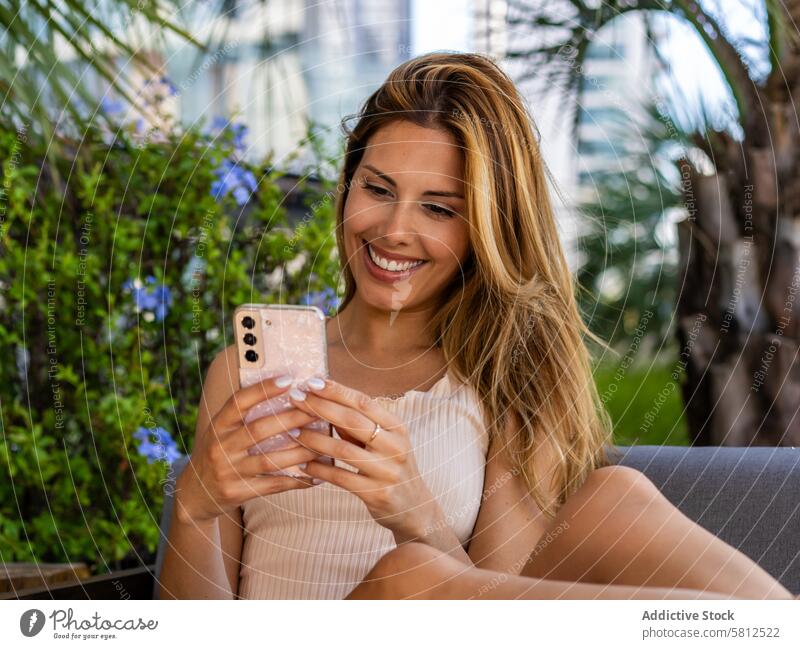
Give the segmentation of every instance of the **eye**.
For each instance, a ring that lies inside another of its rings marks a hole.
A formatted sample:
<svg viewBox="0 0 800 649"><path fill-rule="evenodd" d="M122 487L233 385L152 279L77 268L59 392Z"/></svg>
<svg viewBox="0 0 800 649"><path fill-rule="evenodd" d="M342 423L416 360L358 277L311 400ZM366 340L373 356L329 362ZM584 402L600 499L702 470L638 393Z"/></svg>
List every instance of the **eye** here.
<svg viewBox="0 0 800 649"><path fill-rule="evenodd" d="M438 215L442 216L446 216L450 217L455 216L454 212L450 210L434 204L425 204L424 206L430 211Z"/></svg>
<svg viewBox="0 0 800 649"><path fill-rule="evenodd" d="M383 188L365 183L364 182L363 186L373 193L379 196L385 196L389 194L389 192Z"/></svg>
<svg viewBox="0 0 800 649"><path fill-rule="evenodd" d="M455 216L455 212L453 211L434 204L423 204L424 207L438 216L451 217ZM384 188L367 183L364 181L361 185L374 195L383 197L387 196L391 193Z"/></svg>

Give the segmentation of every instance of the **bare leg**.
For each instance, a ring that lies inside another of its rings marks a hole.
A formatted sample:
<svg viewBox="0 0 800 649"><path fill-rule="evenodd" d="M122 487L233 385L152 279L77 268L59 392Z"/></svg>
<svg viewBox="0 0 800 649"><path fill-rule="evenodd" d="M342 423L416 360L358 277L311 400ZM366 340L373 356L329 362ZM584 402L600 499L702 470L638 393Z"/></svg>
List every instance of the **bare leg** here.
<svg viewBox="0 0 800 649"><path fill-rule="evenodd" d="M618 585L607 585L553 580L525 577L471 567L439 550L421 543L407 543L384 555L346 599L604 599L679 599L683 600L706 599L738 599L732 595L680 588L642 587Z"/></svg>
<svg viewBox="0 0 800 649"><path fill-rule="evenodd" d="M594 471L584 485L565 502L520 572L521 576L594 583L708 590L741 598L794 598L787 589L748 557L692 521L671 504L641 472L622 466L609 466Z"/></svg>

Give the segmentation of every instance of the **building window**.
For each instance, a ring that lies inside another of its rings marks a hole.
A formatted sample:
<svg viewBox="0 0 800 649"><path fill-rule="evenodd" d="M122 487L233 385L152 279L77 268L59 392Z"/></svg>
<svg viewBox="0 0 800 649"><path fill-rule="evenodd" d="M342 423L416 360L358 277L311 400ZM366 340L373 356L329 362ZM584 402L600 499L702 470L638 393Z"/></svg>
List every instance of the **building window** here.
<svg viewBox="0 0 800 649"><path fill-rule="evenodd" d="M620 144L616 144L607 139L599 140L585 140L581 139L578 143L578 153L582 155L593 155L616 156L623 153L623 148Z"/></svg>
<svg viewBox="0 0 800 649"><path fill-rule="evenodd" d="M587 107L582 106L579 110L579 122L583 124L595 124L600 126L615 123L620 123L626 121L626 115L621 109L615 106Z"/></svg>
<svg viewBox="0 0 800 649"><path fill-rule="evenodd" d="M586 59L603 60L620 60L625 58L625 43L604 43L597 41L590 44L586 51Z"/></svg>

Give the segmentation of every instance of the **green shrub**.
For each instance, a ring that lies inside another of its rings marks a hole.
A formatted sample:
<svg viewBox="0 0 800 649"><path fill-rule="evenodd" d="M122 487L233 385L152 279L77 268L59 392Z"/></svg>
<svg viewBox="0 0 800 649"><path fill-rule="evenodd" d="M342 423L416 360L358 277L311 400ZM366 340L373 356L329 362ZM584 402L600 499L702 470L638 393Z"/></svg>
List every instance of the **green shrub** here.
<svg viewBox="0 0 800 649"><path fill-rule="evenodd" d="M596 368L594 374L598 390L614 424L614 443L621 445L690 445L686 423L683 413L683 404L680 385L682 380L681 373L674 367L661 361L650 364L637 363L627 366L624 360L620 364L604 363Z"/></svg>
<svg viewBox="0 0 800 649"><path fill-rule="evenodd" d="M228 127L215 138L197 129L165 136L160 142L136 140L132 129L120 133L109 146L95 133L75 149L74 158L59 162L64 185L57 184L42 165L44 151L29 148L24 133L0 128L2 175L0 218L0 561L86 561L96 573L151 561L158 542L158 526L168 462L191 449L204 371L216 353L231 342L230 316L237 304L256 301L296 303L336 285L337 269L331 194L313 203L301 227L290 228L270 160L252 166L239 162L243 131ZM294 259L282 278L275 273Z"/></svg>

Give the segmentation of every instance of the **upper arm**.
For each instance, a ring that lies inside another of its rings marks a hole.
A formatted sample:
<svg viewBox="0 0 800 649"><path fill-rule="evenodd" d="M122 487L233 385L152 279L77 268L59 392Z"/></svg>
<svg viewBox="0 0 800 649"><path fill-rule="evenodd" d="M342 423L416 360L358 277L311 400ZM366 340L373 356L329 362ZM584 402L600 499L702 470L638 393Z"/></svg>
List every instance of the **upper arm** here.
<svg viewBox="0 0 800 649"><path fill-rule="evenodd" d="M239 389L238 366L238 358L235 345L231 345L217 355L210 365L205 376L199 408L195 437L195 449L206 434L211 419L222 407L231 395ZM218 519L222 555L226 573L233 593L238 593L239 571L243 542L243 523L241 506L237 508L227 515L223 514Z"/></svg>
<svg viewBox="0 0 800 649"><path fill-rule="evenodd" d="M495 438L489 446L485 474L483 499L468 550L468 555L476 567L515 574L519 574L538 541L550 525L550 519L541 511L527 489L522 474L513 468L503 448L504 440ZM551 499L556 498L549 484L555 456L547 444L542 444L535 457L537 473L540 477L540 484ZM508 419L509 430L506 439L510 439L519 432L519 419L515 412Z"/></svg>

